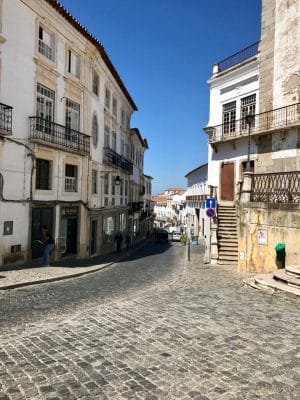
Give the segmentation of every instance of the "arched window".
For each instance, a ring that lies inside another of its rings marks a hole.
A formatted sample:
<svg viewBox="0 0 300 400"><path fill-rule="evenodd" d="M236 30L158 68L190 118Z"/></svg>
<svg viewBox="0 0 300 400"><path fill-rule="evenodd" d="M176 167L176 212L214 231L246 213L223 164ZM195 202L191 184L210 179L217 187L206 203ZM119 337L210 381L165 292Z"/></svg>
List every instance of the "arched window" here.
<svg viewBox="0 0 300 400"><path fill-rule="evenodd" d="M96 115L93 116L92 125L92 137L93 145L96 146L98 141L98 124Z"/></svg>

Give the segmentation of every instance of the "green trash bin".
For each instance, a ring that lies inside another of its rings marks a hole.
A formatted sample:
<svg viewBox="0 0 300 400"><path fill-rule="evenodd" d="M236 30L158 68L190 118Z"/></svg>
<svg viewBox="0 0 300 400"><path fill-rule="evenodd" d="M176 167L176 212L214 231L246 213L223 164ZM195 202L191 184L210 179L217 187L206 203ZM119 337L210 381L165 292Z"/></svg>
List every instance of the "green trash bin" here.
<svg viewBox="0 0 300 400"><path fill-rule="evenodd" d="M275 246L276 256L276 264L278 268L285 268L285 258L286 254L285 249L285 244L283 243L279 243Z"/></svg>

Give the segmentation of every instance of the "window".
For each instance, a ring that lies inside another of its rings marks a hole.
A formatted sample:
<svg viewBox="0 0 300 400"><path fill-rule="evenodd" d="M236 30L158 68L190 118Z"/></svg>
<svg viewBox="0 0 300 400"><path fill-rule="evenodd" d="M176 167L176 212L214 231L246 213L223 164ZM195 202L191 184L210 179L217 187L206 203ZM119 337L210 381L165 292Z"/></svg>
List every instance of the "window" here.
<svg viewBox="0 0 300 400"><path fill-rule="evenodd" d="M110 109L110 93L109 89L106 88L105 93L105 107L108 109Z"/></svg>
<svg viewBox="0 0 300 400"><path fill-rule="evenodd" d="M123 138L121 138L121 146L120 153L121 155L125 155L125 144Z"/></svg>
<svg viewBox="0 0 300 400"><path fill-rule="evenodd" d="M115 152L117 148L117 141L116 132L112 132L112 148Z"/></svg>
<svg viewBox="0 0 300 400"><path fill-rule="evenodd" d="M223 133L230 133L235 132L236 116L236 102L234 101L227 104L223 105Z"/></svg>
<svg viewBox="0 0 300 400"><path fill-rule="evenodd" d="M120 196L123 196L123 184L124 180L122 178L120 181Z"/></svg>
<svg viewBox="0 0 300 400"><path fill-rule="evenodd" d="M92 194L97 194L97 170L92 170Z"/></svg>
<svg viewBox="0 0 300 400"><path fill-rule="evenodd" d="M121 125L123 125L124 127L125 123L125 112L123 108L121 110Z"/></svg>
<svg viewBox="0 0 300 400"><path fill-rule="evenodd" d="M112 175L111 186L111 194L114 196L116 194L115 185L115 178L117 177L113 176Z"/></svg>
<svg viewBox="0 0 300 400"><path fill-rule="evenodd" d="M78 78L80 78L80 56L74 53L73 51L69 50L68 51L68 72L77 77Z"/></svg>
<svg viewBox="0 0 300 400"><path fill-rule="evenodd" d="M79 131L80 123L80 105L74 102L69 99L66 99L66 112L65 117L66 119L65 123L67 128L77 131Z"/></svg>
<svg viewBox="0 0 300 400"><path fill-rule="evenodd" d="M241 99L241 123L242 125L241 127L244 131L247 127L247 124L245 119L246 115L250 114L255 115L256 99L256 94L252 94L254 95L251 95Z"/></svg>
<svg viewBox="0 0 300 400"><path fill-rule="evenodd" d="M126 142L125 144L125 155L126 159L129 159L129 146Z"/></svg>
<svg viewBox="0 0 300 400"><path fill-rule="evenodd" d="M104 217L103 222L103 243L106 244L112 243L114 242L115 230L115 218L113 217Z"/></svg>
<svg viewBox="0 0 300 400"><path fill-rule="evenodd" d="M51 33L41 26L39 26L39 34L38 51L46 57L51 60L54 61L55 47L55 39L54 34Z"/></svg>
<svg viewBox="0 0 300 400"><path fill-rule="evenodd" d="M97 95L98 97L99 93L99 76L95 70L93 68L92 88L93 92L93 93Z"/></svg>
<svg viewBox="0 0 300 400"><path fill-rule="evenodd" d="M51 127L51 123L54 117L54 110L55 92L42 85L38 83L37 86L37 117L42 118L38 122L38 126L39 130L47 130L50 134Z"/></svg>
<svg viewBox="0 0 300 400"><path fill-rule="evenodd" d="M51 165L50 161L42 159L37 158L36 161L36 189L45 190L51 190L51 175L50 173L51 169Z"/></svg>
<svg viewBox="0 0 300 400"><path fill-rule="evenodd" d="M92 125L92 137L93 145L96 147L98 140L98 124L96 115L93 116Z"/></svg>
<svg viewBox="0 0 300 400"><path fill-rule="evenodd" d="M117 102L116 98L113 97L112 106L113 115L117 117Z"/></svg>
<svg viewBox="0 0 300 400"><path fill-rule="evenodd" d="M109 177L108 173L105 173L104 178L104 194L107 195L109 194Z"/></svg>
<svg viewBox="0 0 300 400"><path fill-rule="evenodd" d="M66 164L65 167L65 191L68 192L77 192L77 167L76 165Z"/></svg>
<svg viewBox="0 0 300 400"><path fill-rule="evenodd" d="M128 196L128 182L129 181L125 180L125 196Z"/></svg>
<svg viewBox="0 0 300 400"><path fill-rule="evenodd" d="M104 139L104 147L109 147L110 143L110 139L109 135L110 137L109 127L107 126L105 126Z"/></svg>

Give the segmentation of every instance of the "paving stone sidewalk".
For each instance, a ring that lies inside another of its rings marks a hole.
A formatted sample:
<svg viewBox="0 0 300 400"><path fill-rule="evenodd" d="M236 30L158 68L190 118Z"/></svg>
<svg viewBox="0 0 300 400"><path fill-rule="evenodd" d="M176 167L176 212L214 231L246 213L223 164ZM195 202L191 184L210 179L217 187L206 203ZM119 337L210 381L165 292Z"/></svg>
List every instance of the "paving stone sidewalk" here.
<svg viewBox="0 0 300 400"><path fill-rule="evenodd" d="M10 289L37 284L61 280L83 275L100 270L109 266L115 262L120 261L133 253L146 243L146 241L142 241L138 243L128 251L124 250L119 253L116 252L105 255L98 256L86 259L69 259L51 263L51 266L47 267L25 265L21 266L3 267L0 266L0 290Z"/></svg>

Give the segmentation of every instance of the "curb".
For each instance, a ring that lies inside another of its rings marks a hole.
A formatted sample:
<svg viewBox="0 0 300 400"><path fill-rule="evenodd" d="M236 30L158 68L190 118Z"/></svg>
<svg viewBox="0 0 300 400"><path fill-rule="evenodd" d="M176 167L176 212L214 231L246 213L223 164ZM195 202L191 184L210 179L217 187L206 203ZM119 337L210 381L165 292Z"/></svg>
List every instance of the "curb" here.
<svg viewBox="0 0 300 400"><path fill-rule="evenodd" d="M41 279L40 280L32 281L21 282L4 286L0 286L0 291L5 290L14 289L22 287L31 286L38 284L53 282L57 281L64 280L89 274L95 272L97 272L123 260L126 260L127 257L131 255L136 251L143 247L148 242L145 242L135 247L132 252L122 255L111 262L100 265L94 269L86 271L79 271L75 273L68 275L61 276Z"/></svg>

